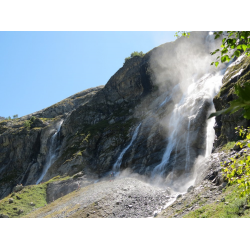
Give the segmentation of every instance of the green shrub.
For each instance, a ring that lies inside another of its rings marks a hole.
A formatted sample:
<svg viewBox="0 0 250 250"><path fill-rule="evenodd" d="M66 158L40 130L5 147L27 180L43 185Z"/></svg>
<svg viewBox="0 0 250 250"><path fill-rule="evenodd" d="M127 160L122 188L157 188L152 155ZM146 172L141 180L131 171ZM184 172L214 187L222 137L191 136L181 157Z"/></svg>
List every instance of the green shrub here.
<svg viewBox="0 0 250 250"><path fill-rule="evenodd" d="M27 119L24 123L24 128L25 126L28 130L30 128L31 122L28 120Z"/></svg>
<svg viewBox="0 0 250 250"><path fill-rule="evenodd" d="M33 116L30 118L31 123L32 122L33 123L34 122L36 118Z"/></svg>
<svg viewBox="0 0 250 250"><path fill-rule="evenodd" d="M125 60L124 65L125 63L125 62L131 59L132 58L137 56L142 57L145 55L141 50L141 52L135 51L132 53L131 53L130 57L126 57Z"/></svg>

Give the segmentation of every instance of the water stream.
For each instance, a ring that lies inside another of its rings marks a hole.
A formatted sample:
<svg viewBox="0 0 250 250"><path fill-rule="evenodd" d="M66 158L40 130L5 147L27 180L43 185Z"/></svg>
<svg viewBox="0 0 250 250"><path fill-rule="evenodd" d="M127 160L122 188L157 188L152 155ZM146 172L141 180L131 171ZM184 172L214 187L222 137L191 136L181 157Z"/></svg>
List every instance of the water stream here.
<svg viewBox="0 0 250 250"><path fill-rule="evenodd" d="M127 150L128 150L135 140L138 134L140 126L141 126L141 123L140 123L135 130L133 134L132 139L128 146L125 148L124 149L119 156L117 160L113 166L112 171L115 171L113 172L118 173L120 171L120 167L122 162L123 157Z"/></svg>
<svg viewBox="0 0 250 250"><path fill-rule="evenodd" d="M48 153L46 157L46 162L43 168L43 169L42 173L40 177L37 181L36 184L39 184L43 179L48 170L55 161L58 153L57 151L58 147L58 142L57 138L60 132L61 126L63 122L63 120L60 121L60 122L56 124L56 130L50 139L50 141Z"/></svg>

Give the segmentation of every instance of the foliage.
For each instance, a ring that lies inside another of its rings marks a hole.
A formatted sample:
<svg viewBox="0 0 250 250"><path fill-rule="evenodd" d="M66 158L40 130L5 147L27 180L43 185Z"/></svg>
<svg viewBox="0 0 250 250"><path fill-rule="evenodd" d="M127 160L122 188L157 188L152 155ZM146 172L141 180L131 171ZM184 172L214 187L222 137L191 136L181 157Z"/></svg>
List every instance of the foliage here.
<svg viewBox="0 0 250 250"><path fill-rule="evenodd" d="M177 38L180 38L182 36L188 37L189 39L190 33L186 31L179 31L177 32L176 32L174 36Z"/></svg>
<svg viewBox="0 0 250 250"><path fill-rule="evenodd" d="M216 31L218 32L213 32L214 38L215 39L222 38L222 41L221 48L217 49L209 54L213 55L220 52L222 54L216 58L216 61L211 63L212 66L213 64L217 67L219 64L219 58L222 64L223 63L228 62L235 57L239 57L244 51L247 56L250 56L250 31ZM179 38L179 37L183 36L188 37L190 36L190 33L186 31L179 31L175 33L175 37Z"/></svg>
<svg viewBox="0 0 250 250"><path fill-rule="evenodd" d="M13 114L13 119L14 119L18 118L18 114L14 115Z"/></svg>
<svg viewBox="0 0 250 250"><path fill-rule="evenodd" d="M31 125L31 121L30 120L26 120L24 123L24 127L28 129L29 129Z"/></svg>
<svg viewBox="0 0 250 250"><path fill-rule="evenodd" d="M245 51L247 56L250 56L250 50L249 52L250 46L250 31L220 31L212 33L215 35L214 39L223 38L222 41L221 49L217 49L209 54L213 55L219 52L222 54L216 58L216 62L212 62L211 65L215 64L216 68L219 64L219 58L221 62L221 63L228 62L235 57L239 57Z"/></svg>
<svg viewBox="0 0 250 250"><path fill-rule="evenodd" d="M32 122L33 123L34 122L36 118L33 116L30 118L31 123Z"/></svg>
<svg viewBox="0 0 250 250"><path fill-rule="evenodd" d="M137 56L142 57L145 55L141 50L141 52L135 51L132 53L131 53L130 57L126 57L125 60L124 65L125 63L125 62L131 59L132 58Z"/></svg>
<svg viewBox="0 0 250 250"><path fill-rule="evenodd" d="M230 184L237 184L240 193L240 197L244 197L245 196L249 197L250 191L250 156L248 155L244 155L244 156L239 158L239 156L237 153L234 157L230 158L230 162L227 162L221 163L223 174L224 172L224 177L228 182ZM239 127L235 128L239 134L242 138L246 138L246 140L242 142L239 142L235 145L239 145L242 149L243 146L246 146L250 148L250 143L247 141L250 140L250 128L246 129L245 129Z"/></svg>

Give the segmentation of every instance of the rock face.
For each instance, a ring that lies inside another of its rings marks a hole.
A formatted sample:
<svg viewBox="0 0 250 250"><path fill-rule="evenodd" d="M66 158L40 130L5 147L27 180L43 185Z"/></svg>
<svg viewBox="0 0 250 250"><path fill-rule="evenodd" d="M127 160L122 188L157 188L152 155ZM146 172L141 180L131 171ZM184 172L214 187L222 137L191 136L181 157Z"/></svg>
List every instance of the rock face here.
<svg viewBox="0 0 250 250"><path fill-rule="evenodd" d="M50 139L55 132L55 128L58 123L59 122L70 114L70 112L81 105L83 105L91 99L93 95L94 95L104 87L102 86L80 92L50 107L27 116L12 120L4 120L0 122L0 184L1 182L0 191L0 198L1 198L9 194L14 186L21 183L24 185L35 184L41 173L46 162L46 156L49 150L49 145Z"/></svg>
<svg viewBox="0 0 250 250"><path fill-rule="evenodd" d="M182 38L173 43L164 44L150 51L143 57L134 57L126 62L110 79L105 86L101 86L80 92L50 107L26 116L13 120L4 120L0 122L0 199L8 195L17 184L27 185L34 184L44 175L41 181L46 181L58 175L63 176L73 176L77 173L82 173L78 181L83 185L87 184L85 178L92 181L105 176L109 173L123 150L128 147L120 162L120 170L128 169L141 175L150 176L155 168L161 163L167 148L172 142L170 139L173 128L168 126L173 118L172 114L178 103L181 110L179 123L175 123L180 127L177 137L178 138L169 154L169 160L163 167L163 181L170 177L171 172L178 176L191 171L196 158L200 155L204 155L206 150L207 119L212 103L206 96L198 96L187 101L188 105L181 106L181 100L186 98L185 94L188 92L188 86L199 79L206 73L206 66L211 59L206 56L211 50L207 44L208 36L207 32L194 32L192 38L187 40ZM58 183L48 184L48 203L78 188L78 182L72 179ZM233 126L230 122L230 129L224 129L225 118L217 118L216 134L219 139L215 146L221 145L231 139L230 134ZM230 88L222 89L220 93L213 101L217 110L221 108L228 100L227 96ZM186 62L180 55L181 51L190 51L190 57L195 63ZM223 79L224 87L234 84L233 80L226 74ZM130 145L134 133L139 124L141 124L135 141ZM194 50L194 43L199 48ZM189 168L185 163L188 158ZM189 109L192 102L192 113ZM241 74L247 74L245 69ZM230 138L225 140L223 136Z"/></svg>
<svg viewBox="0 0 250 250"><path fill-rule="evenodd" d="M228 67L223 78L223 83L222 87L220 91L214 99L214 103L216 110L221 110L229 107L229 102L238 98L234 93L233 88L235 84L242 84L250 79L250 58L248 57L241 56L234 62ZM235 132L235 127L239 126L243 126L245 128L250 126L250 121L243 118L241 111L239 111L231 115L226 114L216 117L216 121L215 130L217 138L214 145L216 149L216 147L222 146L228 142L232 141L236 141L241 139Z"/></svg>

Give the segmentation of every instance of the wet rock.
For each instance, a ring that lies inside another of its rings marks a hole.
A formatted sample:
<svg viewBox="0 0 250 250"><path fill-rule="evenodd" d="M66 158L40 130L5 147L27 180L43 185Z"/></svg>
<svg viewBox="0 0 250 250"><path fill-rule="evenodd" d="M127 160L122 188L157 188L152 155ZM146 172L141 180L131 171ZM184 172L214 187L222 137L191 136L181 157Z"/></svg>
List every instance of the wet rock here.
<svg viewBox="0 0 250 250"><path fill-rule="evenodd" d="M175 198L178 199L182 197L182 194L180 194Z"/></svg>

